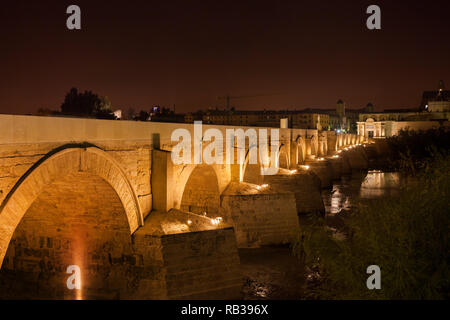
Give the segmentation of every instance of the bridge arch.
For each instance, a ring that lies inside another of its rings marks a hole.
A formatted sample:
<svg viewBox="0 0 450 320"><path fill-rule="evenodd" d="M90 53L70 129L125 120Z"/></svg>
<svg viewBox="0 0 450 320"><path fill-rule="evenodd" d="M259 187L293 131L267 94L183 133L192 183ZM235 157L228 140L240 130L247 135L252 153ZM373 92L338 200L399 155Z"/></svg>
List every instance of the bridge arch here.
<svg viewBox="0 0 450 320"><path fill-rule="evenodd" d="M289 154L286 145L282 144L279 148L278 159L278 164L279 168L289 169Z"/></svg>
<svg viewBox="0 0 450 320"><path fill-rule="evenodd" d="M240 177L239 181L243 181L255 183L259 182L261 173L263 166L261 163L261 157L259 153L259 148L256 146L249 146L249 147L246 152L245 159L243 164L240 164ZM256 148L257 156L258 163L254 164L249 163L250 161L250 153L252 148Z"/></svg>
<svg viewBox="0 0 450 320"><path fill-rule="evenodd" d="M296 160L296 165L305 163L304 162L306 157L306 145L305 140L303 137L299 136L298 138L297 136L294 152L296 156L297 162Z"/></svg>
<svg viewBox="0 0 450 320"><path fill-rule="evenodd" d="M181 210L187 211L199 214L203 214L205 213L209 216L215 216L219 213L220 203L220 194L218 178L217 174L213 167L209 165L197 165L192 170L187 180L182 193L181 204Z"/></svg>
<svg viewBox="0 0 450 320"><path fill-rule="evenodd" d="M79 174L86 174L95 177L109 185L118 197L125 213L128 226L129 234L133 233L137 228L143 224L143 219L136 195L124 172L112 157L102 150L94 146L84 144L82 145L71 145L63 146L47 154L31 167L18 181L5 198L0 206L0 266L2 263L14 232L26 213L41 194L48 186L66 177L75 176ZM76 179L71 181L76 184ZM96 196L101 198L101 194Z"/></svg>
<svg viewBox="0 0 450 320"><path fill-rule="evenodd" d="M217 195L220 200L220 195L225 189L231 181L231 177L230 166L217 164L194 164L190 165L179 165L174 167L171 176L171 185L170 204L168 209L172 208L190 211L189 205L194 213L204 213L199 211L201 207L214 207L212 199L202 203L200 199L195 197L201 193Z"/></svg>

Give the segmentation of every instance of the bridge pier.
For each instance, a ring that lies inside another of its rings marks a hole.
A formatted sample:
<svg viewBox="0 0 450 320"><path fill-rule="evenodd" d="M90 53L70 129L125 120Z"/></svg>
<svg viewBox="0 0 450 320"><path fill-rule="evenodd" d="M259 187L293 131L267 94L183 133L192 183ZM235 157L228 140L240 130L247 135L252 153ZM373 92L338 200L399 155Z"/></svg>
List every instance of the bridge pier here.
<svg viewBox="0 0 450 320"><path fill-rule="evenodd" d="M154 272L145 272L139 281L136 291L131 298L137 299L241 299L242 278L239 267L239 259L234 232L232 227L223 223L219 225L213 224L209 218L179 210L173 209L168 212L153 211L146 220L144 225L133 236L134 247L142 254L144 266L151 268Z"/></svg>
<svg viewBox="0 0 450 320"><path fill-rule="evenodd" d="M294 193L295 197L297 212L298 215L311 214L324 214L325 210L321 194L321 183L319 178L311 171L299 168L294 172L289 170L281 169L279 170L278 174L270 176L271 175L264 176L264 183L270 185L273 190L277 190Z"/></svg>
<svg viewBox="0 0 450 320"><path fill-rule="evenodd" d="M242 182L232 182L227 188L221 196L221 213L225 222L233 225L236 237L238 247L242 248L249 247L258 247L264 245L269 245L290 243L295 237L299 224L297 214L295 197L293 193L280 190L273 190L275 186L269 185L259 185Z"/></svg>
<svg viewBox="0 0 450 320"><path fill-rule="evenodd" d="M319 159L309 160L304 163L309 166L311 171L315 173L320 180L321 184L321 188L328 188L332 186L332 184L333 174L331 164L324 158L317 158Z"/></svg>

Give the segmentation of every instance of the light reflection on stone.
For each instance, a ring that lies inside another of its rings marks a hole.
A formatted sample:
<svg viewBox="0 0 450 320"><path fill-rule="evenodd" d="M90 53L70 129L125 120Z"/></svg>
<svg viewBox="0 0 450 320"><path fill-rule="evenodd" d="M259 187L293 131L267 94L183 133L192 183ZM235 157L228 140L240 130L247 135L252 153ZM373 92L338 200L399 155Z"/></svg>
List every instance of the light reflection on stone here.
<svg viewBox="0 0 450 320"><path fill-rule="evenodd" d="M383 172L373 170L375 171L369 171L366 176L361 185L360 194L360 198L368 198L381 197L386 195L390 195L396 193L401 186L401 181L399 172Z"/></svg>
<svg viewBox="0 0 450 320"><path fill-rule="evenodd" d="M408 181L404 176L397 172L384 172L377 170L367 171L367 174L359 174L355 173L350 177L344 177L340 180L334 181L332 190L327 190L323 191L323 199L327 215L333 216L344 210L350 210L351 205L355 203L357 199L371 199L384 197L398 194L399 191Z"/></svg>

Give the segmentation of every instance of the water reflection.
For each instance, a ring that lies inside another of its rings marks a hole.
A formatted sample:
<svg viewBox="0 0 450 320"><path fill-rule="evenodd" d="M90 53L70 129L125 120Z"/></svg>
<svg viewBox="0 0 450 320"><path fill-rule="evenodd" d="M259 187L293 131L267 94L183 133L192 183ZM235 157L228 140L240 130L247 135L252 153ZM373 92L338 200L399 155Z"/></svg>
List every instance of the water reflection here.
<svg viewBox="0 0 450 320"><path fill-rule="evenodd" d="M360 198L367 199L386 197L398 194L399 191L408 181L407 177L397 172L383 172L379 170L373 170L366 173L353 173L352 176L344 176L339 180L334 182L332 190L325 190L323 193L323 199L327 216L332 216L344 210L350 210L352 202Z"/></svg>
<svg viewBox="0 0 450 320"><path fill-rule="evenodd" d="M364 198L376 198L386 196L396 195L404 184L406 183L406 178L397 172L383 172L379 170L374 170L368 172L366 176L361 185L359 197Z"/></svg>

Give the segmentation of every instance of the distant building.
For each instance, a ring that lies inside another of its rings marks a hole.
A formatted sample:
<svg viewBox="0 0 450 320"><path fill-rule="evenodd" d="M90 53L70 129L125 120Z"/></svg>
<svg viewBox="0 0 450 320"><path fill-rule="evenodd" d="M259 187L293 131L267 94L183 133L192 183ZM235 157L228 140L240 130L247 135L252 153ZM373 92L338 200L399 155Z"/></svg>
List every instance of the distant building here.
<svg viewBox="0 0 450 320"><path fill-rule="evenodd" d="M358 130L358 134L373 138L383 138L395 135L401 130L425 130L442 126L448 126L450 117L450 96L449 91L445 91L443 81L441 80L437 91L425 91L422 100L422 104L425 103L423 108L419 109L403 109L397 110L393 109L382 112L375 112L361 113L357 122Z"/></svg>
<svg viewBox="0 0 450 320"><path fill-rule="evenodd" d="M203 123L208 124L246 126L275 127L279 127L281 119L287 119L289 127L294 128L315 129L320 128L323 130L328 130L329 126L329 115L325 113L311 110L312 109L298 110L284 110L280 111L270 110L251 111L241 110L219 110L209 110L205 112L200 112L188 114L184 118L186 123L191 123L196 120L202 120Z"/></svg>
<svg viewBox="0 0 450 320"><path fill-rule="evenodd" d="M420 111L428 111L429 106L430 102L445 101L449 102L450 98L450 90L445 90L444 80L440 80L438 85L438 89L434 91L424 91L422 96L422 100L420 106Z"/></svg>
<svg viewBox="0 0 450 320"><path fill-rule="evenodd" d="M181 123L185 122L185 114L181 114L175 113L175 109L171 110L170 108L155 106L150 109L149 116L149 120L155 122L164 122Z"/></svg>
<svg viewBox="0 0 450 320"><path fill-rule="evenodd" d="M311 109L311 111L329 115L328 116L329 129L338 131L352 132L356 133L357 129L357 123L359 119L359 114L365 112L373 112L373 105L369 102L365 107L357 109L347 109L345 102L341 99L339 99L336 104L336 109Z"/></svg>

